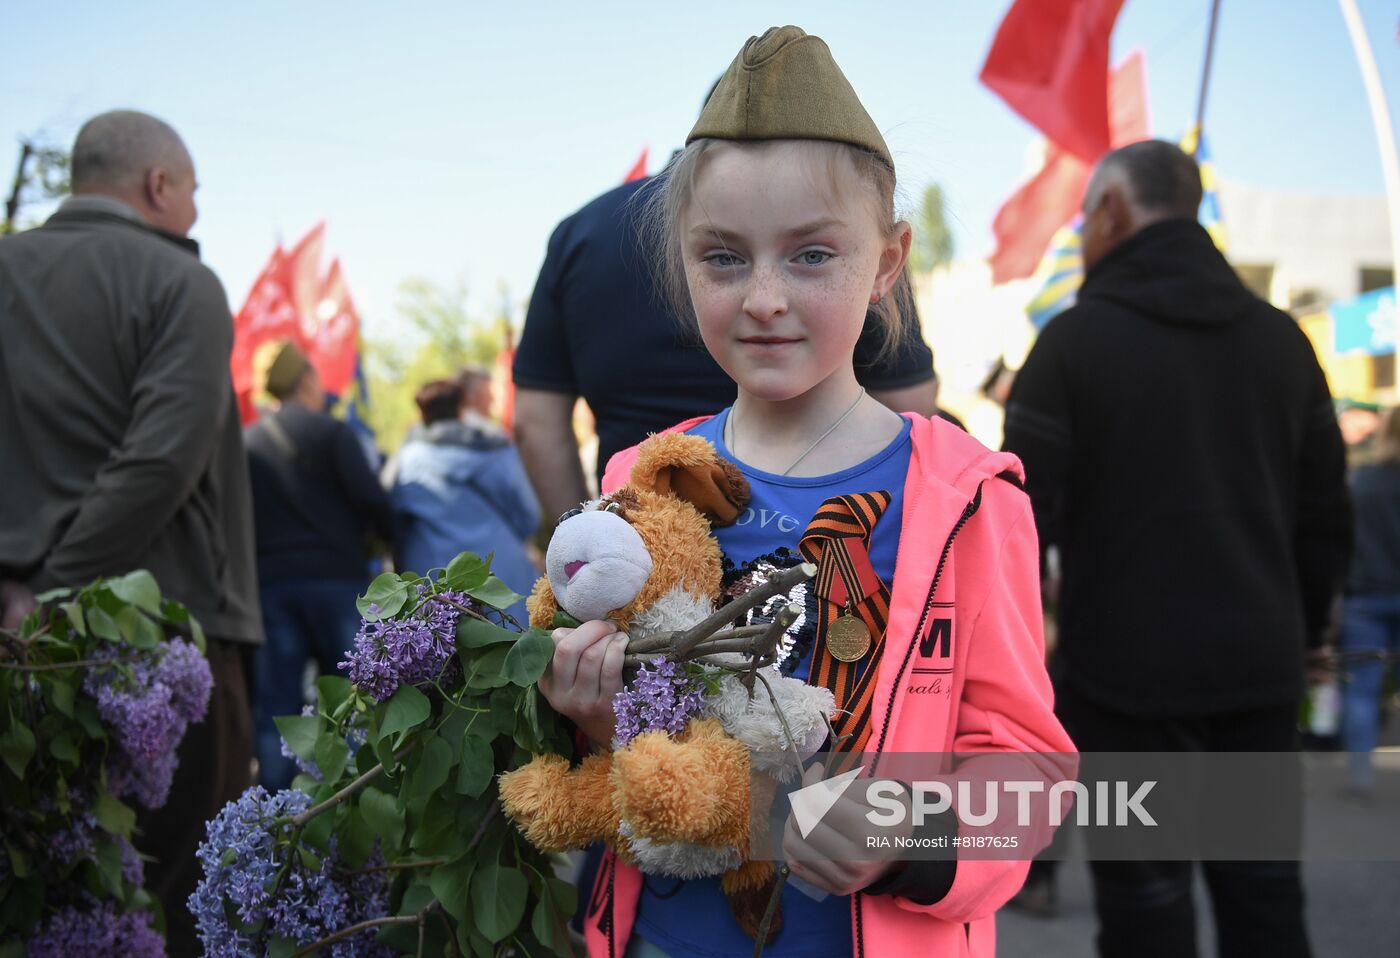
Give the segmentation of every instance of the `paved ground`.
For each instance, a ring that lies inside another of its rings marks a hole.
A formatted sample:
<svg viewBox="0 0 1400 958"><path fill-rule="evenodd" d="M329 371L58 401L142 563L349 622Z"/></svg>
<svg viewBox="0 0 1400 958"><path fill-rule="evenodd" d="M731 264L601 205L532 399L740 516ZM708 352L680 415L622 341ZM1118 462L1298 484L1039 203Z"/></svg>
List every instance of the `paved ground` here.
<svg viewBox="0 0 1400 958"><path fill-rule="evenodd" d="M1327 861L1330 855L1314 841L1313 852L1304 866L1307 919L1316 958L1368 958L1400 955L1400 861L1393 850L1400 839L1400 749L1377 756L1384 771L1376 798L1370 805L1343 799L1330 782L1308 790L1308 833L1313 838L1341 829L1353 836L1375 836L1378 845L1385 845L1388 861ZM1075 958L1093 955L1094 922L1087 865L1080 859L1063 862L1058 871L1059 914L1052 918L1034 917L1007 907L998 916L998 955L1002 958ZM1217 958L1210 931L1210 910L1202 884L1197 882L1197 913L1200 924L1200 958Z"/></svg>

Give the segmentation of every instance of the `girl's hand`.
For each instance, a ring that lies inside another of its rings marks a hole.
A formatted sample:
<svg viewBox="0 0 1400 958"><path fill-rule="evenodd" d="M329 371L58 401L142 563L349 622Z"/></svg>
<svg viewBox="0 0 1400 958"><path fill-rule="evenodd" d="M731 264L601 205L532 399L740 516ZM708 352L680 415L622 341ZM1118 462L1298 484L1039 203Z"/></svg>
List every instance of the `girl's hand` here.
<svg viewBox="0 0 1400 958"><path fill-rule="evenodd" d="M865 816L874 808L865 801L865 780L859 778L842 794L807 837L803 839L794 815L789 814L784 830L783 851L787 865L794 875L835 895L848 896L874 883L898 862L890 860L871 860L866 838L877 833L893 835L893 830L877 829ZM815 763L804 772L803 788L828 778L820 763ZM903 829L912 835L912 816L905 814Z"/></svg>
<svg viewBox="0 0 1400 958"><path fill-rule="evenodd" d="M584 623L575 629L555 629L551 635L556 648L550 664L537 683L540 691L555 710L569 718L595 743L606 746L612 741L615 725L612 699L622 688L623 663L628 639L612 622L595 620Z"/></svg>

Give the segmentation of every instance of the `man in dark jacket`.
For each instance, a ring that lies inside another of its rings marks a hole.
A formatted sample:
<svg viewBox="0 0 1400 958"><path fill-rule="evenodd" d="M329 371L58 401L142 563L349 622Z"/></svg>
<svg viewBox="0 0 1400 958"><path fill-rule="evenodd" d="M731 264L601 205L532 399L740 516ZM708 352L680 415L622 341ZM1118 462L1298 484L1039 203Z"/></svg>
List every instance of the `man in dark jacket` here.
<svg viewBox="0 0 1400 958"><path fill-rule="evenodd" d="M141 820L138 847L156 858L146 871L149 886L164 903L172 957L200 954L185 902L200 873L194 854L206 821L249 784L252 740L242 654L261 641L253 563L252 517L245 457L229 371L233 327L223 289L186 235L195 221L195 175L190 155L173 128L146 114L120 110L93 118L80 130L72 151L72 195L41 228L0 240L0 578L4 580L5 624L12 627L31 605L33 593L145 568L153 573L165 593L187 605L210 636L207 653L215 683L207 719L189 728L179 751L179 768L165 807Z"/></svg>
<svg viewBox="0 0 1400 958"><path fill-rule="evenodd" d="M1290 317L1251 295L1195 219L1202 191L1196 163L1172 144L1152 140L1119 149L1102 160L1085 194L1083 235L1086 276L1077 304L1047 325L1018 376L1009 398L1004 446L1022 458L1042 540L1062 553L1056 709L1080 749L1092 751L1281 751L1293 749L1307 650L1321 644L1346 565L1350 531L1343 444L1332 413L1328 387L1309 342ZM1101 955L1190 955L1196 954L1189 863L1096 862L1094 868ZM1297 863L1205 863L1222 954L1308 954Z"/></svg>
<svg viewBox="0 0 1400 958"><path fill-rule="evenodd" d="M302 681L307 662L314 659L321 674L338 674L338 665L353 644L360 619L355 602L368 583L368 541L373 534L388 544L393 527L389 502L352 427L324 411L326 398L320 377L304 353L290 342L281 345L267 372L266 388L281 405L249 428L246 435L254 504L259 591L268 641L258 651L255 690L256 747L262 784L270 789L287 788L295 774L295 764L281 752L281 736L273 721L277 716L300 713L303 703Z"/></svg>

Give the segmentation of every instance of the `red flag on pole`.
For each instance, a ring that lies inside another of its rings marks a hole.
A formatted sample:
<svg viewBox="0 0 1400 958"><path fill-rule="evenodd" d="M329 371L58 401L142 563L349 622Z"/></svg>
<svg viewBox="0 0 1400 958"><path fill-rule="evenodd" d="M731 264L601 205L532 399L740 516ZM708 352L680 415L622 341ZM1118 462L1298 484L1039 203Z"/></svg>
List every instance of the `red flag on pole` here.
<svg viewBox="0 0 1400 958"><path fill-rule="evenodd" d="M645 178L648 174L648 166L649 146L644 146L636 162L626 175L623 182L628 183Z"/></svg>
<svg viewBox="0 0 1400 958"><path fill-rule="evenodd" d="M1144 139L1149 135L1145 58L1141 50L1134 50L1113 71L1104 113L1111 118L1109 145L1089 162L1050 142L1046 144L1046 154L1041 168L1003 203L992 224L997 247L990 258L993 284L1032 276L1057 230L1076 215L1094 163L1107 149Z"/></svg>
<svg viewBox="0 0 1400 958"><path fill-rule="evenodd" d="M326 223L320 222L289 250L276 249L254 284L244 305L235 317L231 372L244 424L258 418L254 400L259 388L256 357L261 347L271 342L291 340L304 350L321 377L327 392L340 393L352 384L359 322L337 259L323 275L320 268Z"/></svg>
<svg viewBox="0 0 1400 958"><path fill-rule="evenodd" d="M1108 149L1111 137L1107 100L1111 33L1123 0L1016 0L1002 21L980 75L982 82L1002 97L1009 106L1042 131L1048 140L1079 159L1092 163Z"/></svg>

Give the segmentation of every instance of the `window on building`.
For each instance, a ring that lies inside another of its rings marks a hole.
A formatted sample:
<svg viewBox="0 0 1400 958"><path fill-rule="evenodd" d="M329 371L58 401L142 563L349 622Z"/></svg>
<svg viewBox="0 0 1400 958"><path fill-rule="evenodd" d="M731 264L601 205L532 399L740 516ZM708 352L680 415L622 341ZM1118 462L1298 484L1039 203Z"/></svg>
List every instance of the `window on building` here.
<svg viewBox="0 0 1400 958"><path fill-rule="evenodd" d="M1396 358L1394 353L1372 356L1372 373L1373 385L1376 390L1393 389L1396 385Z"/></svg>
<svg viewBox="0 0 1400 958"><path fill-rule="evenodd" d="M1393 270L1388 267L1362 267L1359 271L1359 286L1362 293L1391 286L1393 285Z"/></svg>
<svg viewBox="0 0 1400 958"><path fill-rule="evenodd" d="M1241 281L1247 288L1257 296L1267 301L1271 301L1271 289L1274 268L1272 264L1242 264L1236 263L1235 270Z"/></svg>

